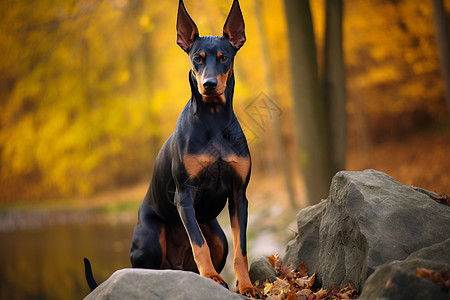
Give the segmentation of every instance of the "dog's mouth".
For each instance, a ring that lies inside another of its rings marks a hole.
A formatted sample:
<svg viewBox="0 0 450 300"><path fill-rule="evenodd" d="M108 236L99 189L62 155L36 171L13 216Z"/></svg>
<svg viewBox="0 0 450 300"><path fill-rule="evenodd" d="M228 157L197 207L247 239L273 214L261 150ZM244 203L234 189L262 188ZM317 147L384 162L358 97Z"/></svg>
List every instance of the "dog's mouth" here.
<svg viewBox="0 0 450 300"><path fill-rule="evenodd" d="M220 92L215 89L213 90L202 89L204 90L200 90L200 93L204 96L208 97L209 96L218 96L224 93L222 92Z"/></svg>
<svg viewBox="0 0 450 300"><path fill-rule="evenodd" d="M203 102L208 103L224 103L226 102L224 93L219 93L212 91L203 91L205 92L201 93Z"/></svg>

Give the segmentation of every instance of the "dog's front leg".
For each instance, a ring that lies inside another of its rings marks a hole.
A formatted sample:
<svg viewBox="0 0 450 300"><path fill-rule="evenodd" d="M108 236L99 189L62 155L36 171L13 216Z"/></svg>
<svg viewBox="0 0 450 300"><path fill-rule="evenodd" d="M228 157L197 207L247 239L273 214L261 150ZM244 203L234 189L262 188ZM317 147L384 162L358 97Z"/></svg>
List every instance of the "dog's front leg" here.
<svg viewBox="0 0 450 300"><path fill-rule="evenodd" d="M209 278L228 288L228 287L224 279L218 274L213 265L211 257L210 250L206 241L197 222L193 205L191 190L188 185L184 185L184 190L180 191L175 194L175 202L181 219L189 238L194 258L200 274L201 276Z"/></svg>
<svg viewBox="0 0 450 300"><path fill-rule="evenodd" d="M257 292L250 280L248 270L248 265L246 249L246 235L248 211L248 201L245 194L245 188L235 192L232 198L230 198L229 205L229 212L232 231L234 252L234 268L236 277L237 291L239 293L248 296L256 296Z"/></svg>

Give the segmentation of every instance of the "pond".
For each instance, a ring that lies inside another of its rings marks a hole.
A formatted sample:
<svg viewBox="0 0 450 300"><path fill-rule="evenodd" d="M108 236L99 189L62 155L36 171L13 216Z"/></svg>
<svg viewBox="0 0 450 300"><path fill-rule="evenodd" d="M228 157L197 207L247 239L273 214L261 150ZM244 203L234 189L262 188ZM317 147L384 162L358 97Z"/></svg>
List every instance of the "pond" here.
<svg viewBox="0 0 450 300"><path fill-rule="evenodd" d="M0 211L0 299L28 299L50 300L55 299L83 299L90 291L85 280L83 258L88 257L91 262L95 279L99 283L103 282L116 270L130 267L129 254L133 230L136 223L136 212L108 215L69 213L38 213L34 212L27 214L21 213L14 215ZM270 255L282 248L274 236L274 232L270 230L262 230L261 222L267 224L268 220L267 216L256 217L253 213L249 218L248 242L249 250L249 263L253 257L264 254ZM234 273L232 269L232 251L229 252L226 268L221 273L231 288L234 286ZM231 234L227 212L218 218L227 236L231 250Z"/></svg>
<svg viewBox="0 0 450 300"><path fill-rule="evenodd" d="M114 270L130 267L129 258L129 249L133 230L135 223L131 221L125 222L93 222L70 224L63 224L18 230L0 232L0 299L83 299L89 292L84 275L83 257L88 257L91 261L96 280L101 282L108 278Z"/></svg>

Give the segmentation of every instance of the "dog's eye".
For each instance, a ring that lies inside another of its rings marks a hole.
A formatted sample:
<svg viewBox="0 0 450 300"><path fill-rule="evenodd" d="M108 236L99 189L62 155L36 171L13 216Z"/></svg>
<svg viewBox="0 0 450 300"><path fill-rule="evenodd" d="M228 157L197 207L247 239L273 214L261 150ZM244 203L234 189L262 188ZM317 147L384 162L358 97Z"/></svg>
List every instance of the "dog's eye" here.
<svg viewBox="0 0 450 300"><path fill-rule="evenodd" d="M195 56L193 59L194 62L197 63L201 63L202 61L202 57L200 56Z"/></svg>
<svg viewBox="0 0 450 300"><path fill-rule="evenodd" d="M220 58L220 62L222 63L226 63L229 59L229 58L225 56L221 56Z"/></svg>

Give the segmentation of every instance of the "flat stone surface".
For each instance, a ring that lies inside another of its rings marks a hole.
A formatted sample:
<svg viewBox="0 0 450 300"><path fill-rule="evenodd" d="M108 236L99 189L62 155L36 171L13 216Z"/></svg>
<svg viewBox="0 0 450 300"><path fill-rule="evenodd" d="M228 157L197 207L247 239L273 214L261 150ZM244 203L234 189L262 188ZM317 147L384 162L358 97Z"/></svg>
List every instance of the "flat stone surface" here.
<svg viewBox="0 0 450 300"><path fill-rule="evenodd" d="M116 271L106 281L101 284L84 299L87 300L121 300L125 299L129 300L138 299L142 300L149 299L167 300L186 299L195 299L202 300L221 299L225 300L232 299L240 300L248 298L230 291L210 279L203 277L191 272L171 270L159 270L133 269L129 268Z"/></svg>

